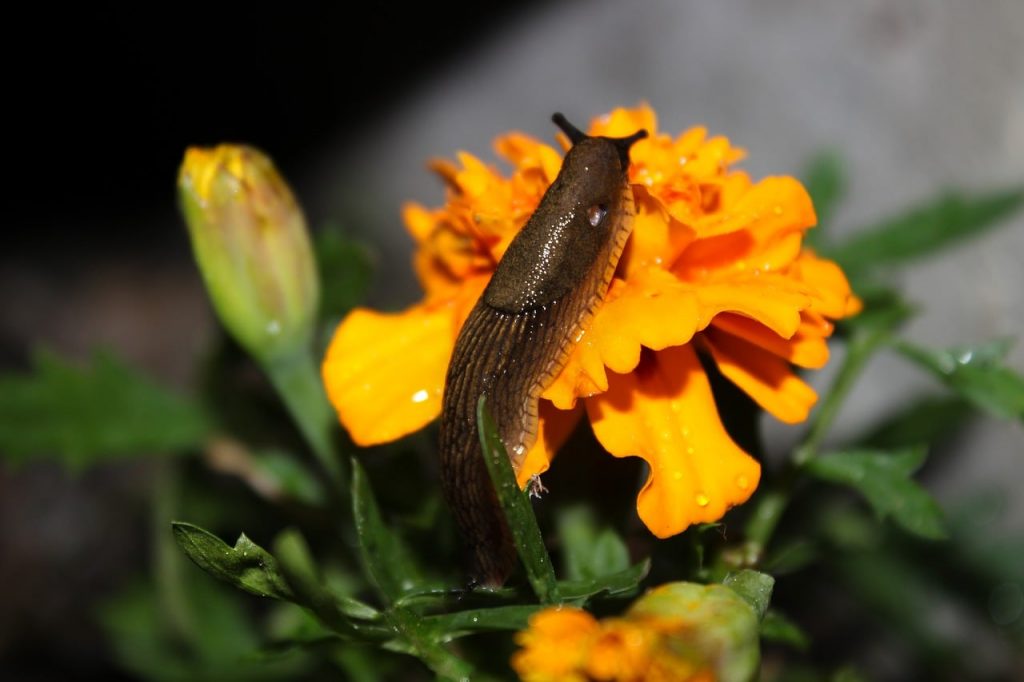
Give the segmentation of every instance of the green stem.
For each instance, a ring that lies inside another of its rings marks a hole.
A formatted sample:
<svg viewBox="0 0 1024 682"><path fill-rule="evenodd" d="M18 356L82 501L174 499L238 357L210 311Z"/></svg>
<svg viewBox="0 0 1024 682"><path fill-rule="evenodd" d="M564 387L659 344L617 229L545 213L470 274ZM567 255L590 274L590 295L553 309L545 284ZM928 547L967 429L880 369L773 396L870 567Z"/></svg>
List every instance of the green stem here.
<svg viewBox="0 0 1024 682"><path fill-rule="evenodd" d="M340 495L347 499L349 493L347 463L338 453L333 443L332 434L336 424L336 419L326 397L311 353L305 350L294 355L267 360L262 365L283 401L289 413L320 463L328 473Z"/></svg>
<svg viewBox="0 0 1024 682"><path fill-rule="evenodd" d="M171 523L177 512L180 478L178 467L174 462L162 458L157 464L154 477L151 516L153 544L154 575L159 603L173 638L182 642L189 642L194 632L195 619L190 609L182 572L183 558L173 538Z"/></svg>
<svg viewBox="0 0 1024 682"><path fill-rule="evenodd" d="M889 337L885 331L874 329L855 334L849 343L847 353L835 379L820 407L815 413L803 442L794 450L791 460L775 485L760 497L746 525L747 542L745 555L759 561L788 505L793 491L799 480L799 474L802 467L817 456L827 434L846 398L869 359Z"/></svg>

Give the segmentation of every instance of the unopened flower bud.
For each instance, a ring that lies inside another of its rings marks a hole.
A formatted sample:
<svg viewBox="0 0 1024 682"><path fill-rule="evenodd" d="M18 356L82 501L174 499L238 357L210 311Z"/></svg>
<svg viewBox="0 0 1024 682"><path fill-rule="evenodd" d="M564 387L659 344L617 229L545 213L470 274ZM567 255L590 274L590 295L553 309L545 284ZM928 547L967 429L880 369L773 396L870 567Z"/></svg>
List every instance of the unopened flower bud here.
<svg viewBox="0 0 1024 682"><path fill-rule="evenodd" d="M182 163L178 183L182 207L189 230L194 254L216 312L233 337L254 356L263 361L290 354L310 341L319 292L317 271L304 217L289 187L266 155L251 147L225 144L212 148L189 148Z"/></svg>

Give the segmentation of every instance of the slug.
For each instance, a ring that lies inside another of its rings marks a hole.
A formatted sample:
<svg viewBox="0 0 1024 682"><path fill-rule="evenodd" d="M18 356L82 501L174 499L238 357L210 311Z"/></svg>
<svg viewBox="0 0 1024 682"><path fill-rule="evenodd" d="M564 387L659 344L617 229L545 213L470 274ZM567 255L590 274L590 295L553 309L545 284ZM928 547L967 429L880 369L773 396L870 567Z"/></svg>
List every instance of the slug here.
<svg viewBox="0 0 1024 682"><path fill-rule="evenodd" d="M447 371L440 429L440 469L443 493L472 556L471 584L500 587L515 566L516 554L511 535L485 465L477 431L476 405L483 394L516 471L537 437L539 396L561 372L572 350L606 293L632 226L635 207L627 176L630 145L648 135L644 129L626 138L590 137L574 127L559 113L551 117L573 143L565 157L560 172L519 234L513 239L459 333Z"/></svg>

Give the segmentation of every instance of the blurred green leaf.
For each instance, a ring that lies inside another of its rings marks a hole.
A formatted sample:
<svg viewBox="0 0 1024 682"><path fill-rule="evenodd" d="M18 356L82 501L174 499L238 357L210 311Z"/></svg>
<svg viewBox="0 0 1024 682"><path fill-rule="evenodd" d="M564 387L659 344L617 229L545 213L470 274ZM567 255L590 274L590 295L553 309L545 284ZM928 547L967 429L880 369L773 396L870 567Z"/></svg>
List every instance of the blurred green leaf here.
<svg viewBox="0 0 1024 682"><path fill-rule="evenodd" d="M107 353L96 354L90 367L79 368L50 352L40 351L34 354L34 371L28 375L3 375L0 379L0 455L16 462L24 461L34 456L53 456L70 469L77 470L116 457L186 452L200 444L211 427L198 405L162 387Z"/></svg>
<svg viewBox="0 0 1024 682"><path fill-rule="evenodd" d="M831 453L807 462L805 469L819 479L849 486L863 495L880 518L891 516L901 527L919 536L932 539L944 539L946 534L942 512L932 497L910 477L925 460L926 450L922 448L909 448L895 451L855 450Z"/></svg>
<svg viewBox="0 0 1024 682"><path fill-rule="evenodd" d="M526 628L530 616L545 607L538 604L531 605L518 605L476 609L447 614L425 617L423 621L442 635L442 639L446 641L472 633L487 631L521 630Z"/></svg>
<svg viewBox="0 0 1024 682"><path fill-rule="evenodd" d="M327 500L322 482L294 455L277 449L253 452L253 466L255 473L273 481L277 489L289 498L313 506L323 506Z"/></svg>
<svg viewBox="0 0 1024 682"><path fill-rule="evenodd" d="M296 679L310 667L310 659L299 651L268 660L258 656L260 641L253 619L235 595L194 570L186 583L185 597L187 610L194 615L185 642L170 624L156 589L150 583L136 582L100 603L98 618L120 664L127 670L145 679L171 682L235 680Z"/></svg>
<svg viewBox="0 0 1024 682"><path fill-rule="evenodd" d="M858 439L858 444L875 449L892 449L933 444L944 440L964 426L974 413L970 405L960 397L925 397L886 418L864 437Z"/></svg>
<svg viewBox="0 0 1024 682"><path fill-rule="evenodd" d="M372 260L370 252L364 244L349 237L338 226L328 225L314 235L314 249L321 276L321 298L320 309L321 319L332 319L341 317L354 307L361 303L369 285L372 272Z"/></svg>
<svg viewBox="0 0 1024 682"><path fill-rule="evenodd" d="M354 516L364 568L384 599L389 603L398 600L403 594L423 586L424 580L409 551L400 537L387 526L384 522L366 474L359 462L352 459L352 492Z"/></svg>
<svg viewBox="0 0 1024 682"><path fill-rule="evenodd" d="M377 613L374 609L347 598L341 600L327 589L304 539L300 533L293 529L286 529L274 540L274 550L282 572L291 588L294 595L294 601L312 611L323 624L342 636L372 641L388 639L393 633L390 628L372 623L355 622L348 613L377 617Z"/></svg>
<svg viewBox="0 0 1024 682"><path fill-rule="evenodd" d="M805 568L820 557L820 552L815 544L805 538L799 538L783 544L772 550L760 564L764 571L776 577L796 572Z"/></svg>
<svg viewBox="0 0 1024 682"><path fill-rule="evenodd" d="M760 630L762 638L767 641L792 647L800 651L806 651L810 645L810 640L805 632L794 623L777 611L768 609L761 622Z"/></svg>
<svg viewBox="0 0 1024 682"><path fill-rule="evenodd" d="M841 321L840 329L845 331L850 330L857 332L873 332L880 333L893 331L903 323L915 315L917 311L915 307L904 299L897 291L884 287L865 287L856 291L861 298L864 306L861 312L854 317Z"/></svg>
<svg viewBox="0 0 1024 682"><path fill-rule="evenodd" d="M895 347L902 354L937 377L951 389L981 409L998 417L1009 419L1024 420L1024 377L1000 362L1010 347L1009 342L1003 341L944 350L927 349L901 340Z"/></svg>
<svg viewBox="0 0 1024 682"><path fill-rule="evenodd" d="M1024 202L1024 188L1016 187L1011 189L968 198L957 192L949 192L902 214L860 231L843 242L823 250L823 255L837 261L847 273L855 274L885 265L908 261L940 250L970 236L978 235L1014 213Z"/></svg>
<svg viewBox="0 0 1024 682"><path fill-rule="evenodd" d="M651 563L648 559L620 571L588 580L572 581L559 581L558 586L558 594L561 599L574 601L585 600L599 596L610 596L625 593L636 588L649 572Z"/></svg>
<svg viewBox="0 0 1024 682"><path fill-rule="evenodd" d="M625 545L612 528L599 528L593 513L587 506L577 505L564 509L559 513L557 522L558 536L562 541L564 570L568 580L588 580L629 568L629 554Z"/></svg>
<svg viewBox="0 0 1024 682"><path fill-rule="evenodd" d="M748 569L744 569L737 572L728 574L723 581L723 585L731 589L738 594L753 607L759 619L763 618L768 608L775 582L773 577L764 573Z"/></svg>
<svg viewBox="0 0 1024 682"><path fill-rule="evenodd" d="M824 150L813 157L804 173L806 188L811 197L818 220L817 228L807 232L807 238L809 245L816 248L827 242L828 232L836 207L845 195L847 182L841 157L836 150Z"/></svg>
<svg viewBox="0 0 1024 682"><path fill-rule="evenodd" d="M248 538L244 533L239 536L234 547L230 547L214 534L197 526L182 522L172 522L172 530L178 545L193 562L212 576L258 596L289 600L293 598L292 591L279 569L275 558Z"/></svg>
<svg viewBox="0 0 1024 682"><path fill-rule="evenodd" d="M477 422L486 465L499 500L504 510L517 549L525 567L530 583L542 603L553 603L559 600L558 589L555 574L527 494L520 490L509 458L494 421L487 410L485 395L481 395L477 407Z"/></svg>

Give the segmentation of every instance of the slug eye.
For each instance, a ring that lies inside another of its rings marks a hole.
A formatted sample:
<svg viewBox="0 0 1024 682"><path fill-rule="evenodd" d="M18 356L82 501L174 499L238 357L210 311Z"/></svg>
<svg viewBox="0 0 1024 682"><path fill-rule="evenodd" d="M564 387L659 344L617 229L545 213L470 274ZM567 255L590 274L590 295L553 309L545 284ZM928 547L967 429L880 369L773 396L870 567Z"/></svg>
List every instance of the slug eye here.
<svg viewBox="0 0 1024 682"><path fill-rule="evenodd" d="M603 203L598 205L594 205L587 209L587 215L589 223L594 227L598 226L607 214L607 208Z"/></svg>

